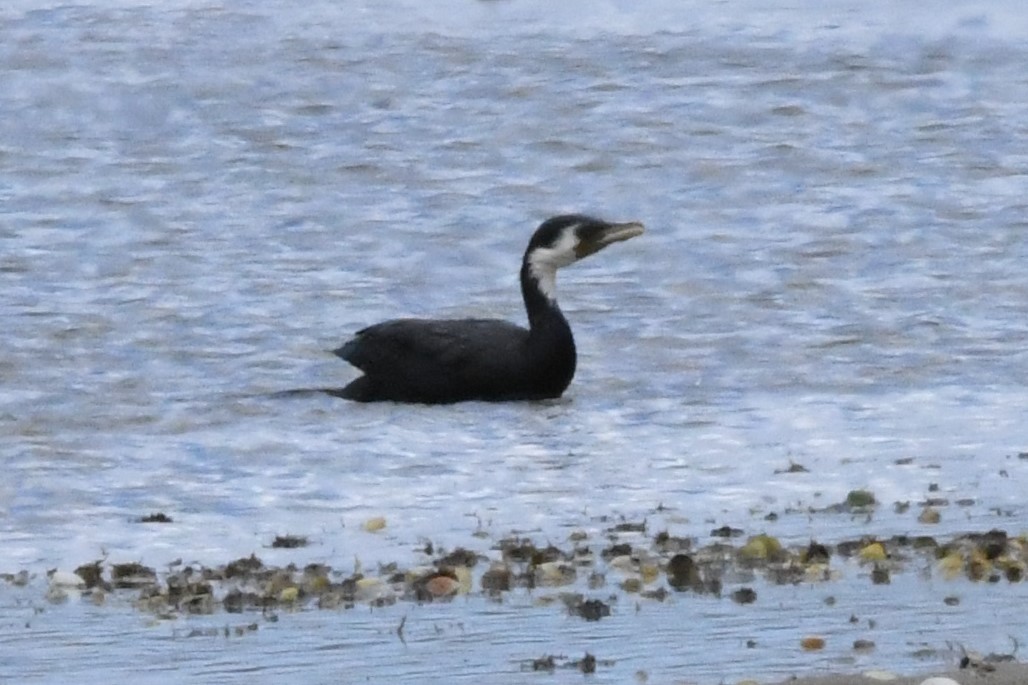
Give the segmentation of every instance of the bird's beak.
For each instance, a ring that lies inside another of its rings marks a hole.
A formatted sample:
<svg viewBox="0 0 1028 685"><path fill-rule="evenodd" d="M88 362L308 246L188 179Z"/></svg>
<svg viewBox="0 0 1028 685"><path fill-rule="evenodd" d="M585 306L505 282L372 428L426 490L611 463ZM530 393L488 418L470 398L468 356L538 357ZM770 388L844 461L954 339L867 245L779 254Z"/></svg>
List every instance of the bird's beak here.
<svg viewBox="0 0 1028 685"><path fill-rule="evenodd" d="M627 240L640 235L644 233L644 225L640 222L627 222L623 223L613 223L606 225L603 229L596 232L580 242L576 248L576 257L580 259L595 253L613 243Z"/></svg>

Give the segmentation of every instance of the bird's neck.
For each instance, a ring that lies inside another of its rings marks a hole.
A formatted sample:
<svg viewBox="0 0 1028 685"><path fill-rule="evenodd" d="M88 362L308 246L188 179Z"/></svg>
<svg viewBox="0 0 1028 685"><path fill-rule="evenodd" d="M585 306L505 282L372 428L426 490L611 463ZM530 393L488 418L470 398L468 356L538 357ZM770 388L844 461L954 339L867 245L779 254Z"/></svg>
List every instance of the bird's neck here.
<svg viewBox="0 0 1028 685"><path fill-rule="evenodd" d="M521 271L521 287L530 329L533 333L545 330L553 332L557 331L571 339L570 327L558 305L555 292L556 270L551 268L540 268L525 261Z"/></svg>
<svg viewBox="0 0 1028 685"><path fill-rule="evenodd" d="M539 395L547 398L559 396L570 383L575 371L577 357L574 340L570 326L560 309L555 298L555 270L533 268L526 260L521 271L521 287L529 323L526 352L533 361L534 366L546 380L547 389Z"/></svg>

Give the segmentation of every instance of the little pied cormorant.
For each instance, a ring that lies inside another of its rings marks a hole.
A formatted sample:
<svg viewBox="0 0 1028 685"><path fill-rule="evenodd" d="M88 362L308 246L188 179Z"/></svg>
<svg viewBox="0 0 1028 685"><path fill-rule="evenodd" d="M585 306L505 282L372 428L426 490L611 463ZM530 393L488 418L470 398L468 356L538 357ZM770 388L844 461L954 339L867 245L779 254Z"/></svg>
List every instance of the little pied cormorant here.
<svg viewBox="0 0 1028 685"><path fill-rule="evenodd" d="M576 350L570 326L556 303L556 271L613 244L642 234L645 228L639 222L611 223L580 214L557 216L544 221L534 233L523 256L520 274L521 288L529 324L527 329L499 319L466 319L444 320L408 319L391 320L362 329L334 353L364 373L344 388L327 390L330 394L360 402L389 401L436 404L472 400L502 401L558 398L571 382L576 366Z"/></svg>

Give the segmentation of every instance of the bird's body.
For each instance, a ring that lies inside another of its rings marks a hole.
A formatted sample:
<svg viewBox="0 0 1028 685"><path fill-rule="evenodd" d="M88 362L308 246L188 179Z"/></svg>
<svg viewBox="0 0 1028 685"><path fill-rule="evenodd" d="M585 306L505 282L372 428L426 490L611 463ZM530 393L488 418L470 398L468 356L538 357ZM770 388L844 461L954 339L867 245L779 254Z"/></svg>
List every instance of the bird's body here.
<svg viewBox="0 0 1028 685"><path fill-rule="evenodd" d="M529 322L528 328L495 319L394 319L362 329L334 353L365 373L342 389L327 391L334 395L357 401L382 401L448 403L469 400L505 401L512 400L534 400L559 397L570 383L576 368L576 350L570 326L557 305L555 293L555 271L612 243L639 235L644 230L640 223L613 224L581 215L563 215L545 221L533 236L522 260L521 287Z"/></svg>
<svg viewBox="0 0 1028 685"><path fill-rule="evenodd" d="M502 320L484 319L428 320L401 319L381 323L362 330L335 353L366 373L342 390L341 396L360 401L385 400L438 403L475 399L492 400L540 399L559 396L570 382L575 363L575 352L569 328L565 339L571 346L559 340L548 346L547 354L540 354L527 342L531 334L527 329Z"/></svg>

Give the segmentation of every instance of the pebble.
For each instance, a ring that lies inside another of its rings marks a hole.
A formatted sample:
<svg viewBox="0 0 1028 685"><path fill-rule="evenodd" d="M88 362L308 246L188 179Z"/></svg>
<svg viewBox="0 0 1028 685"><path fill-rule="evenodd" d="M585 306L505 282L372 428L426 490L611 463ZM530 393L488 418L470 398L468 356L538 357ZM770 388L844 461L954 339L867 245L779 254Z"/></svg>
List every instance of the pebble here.
<svg viewBox="0 0 1028 685"><path fill-rule="evenodd" d="M930 506L923 509L921 513L918 517L918 521L923 524L933 525L938 524L941 520L941 515L939 511L933 507Z"/></svg>
<svg viewBox="0 0 1028 685"><path fill-rule="evenodd" d="M554 561L552 562L547 562L537 565L535 569L535 578L538 585L549 587L555 587L569 584L575 581L577 575L574 567L562 561Z"/></svg>
<svg viewBox="0 0 1028 685"><path fill-rule="evenodd" d="M961 685L956 681L947 677L931 677L919 683L922 685Z"/></svg>
<svg viewBox="0 0 1028 685"><path fill-rule="evenodd" d="M826 642L824 638L817 636L806 636L801 641L801 648L806 651L815 651L823 649L825 646Z"/></svg>
<svg viewBox="0 0 1028 685"><path fill-rule="evenodd" d="M365 521L362 528L367 532L374 533L380 531L386 527L386 519L381 516L376 516Z"/></svg>
<svg viewBox="0 0 1028 685"><path fill-rule="evenodd" d="M445 575L439 575L432 578L425 583L425 590L433 597L439 598L456 595L460 588L460 584L458 580Z"/></svg>
<svg viewBox="0 0 1028 685"><path fill-rule="evenodd" d="M887 557L887 553L883 545L879 542L874 542L865 546L859 550L859 555L862 560L867 562L884 561Z"/></svg>
<svg viewBox="0 0 1028 685"><path fill-rule="evenodd" d="M367 577L359 579L356 583L356 598L361 601L372 601L387 596L390 592L389 588L380 578L374 577Z"/></svg>
<svg viewBox="0 0 1028 685"><path fill-rule="evenodd" d="M49 575L49 585L53 588L84 588L86 584L84 579L74 572L57 570Z"/></svg>

